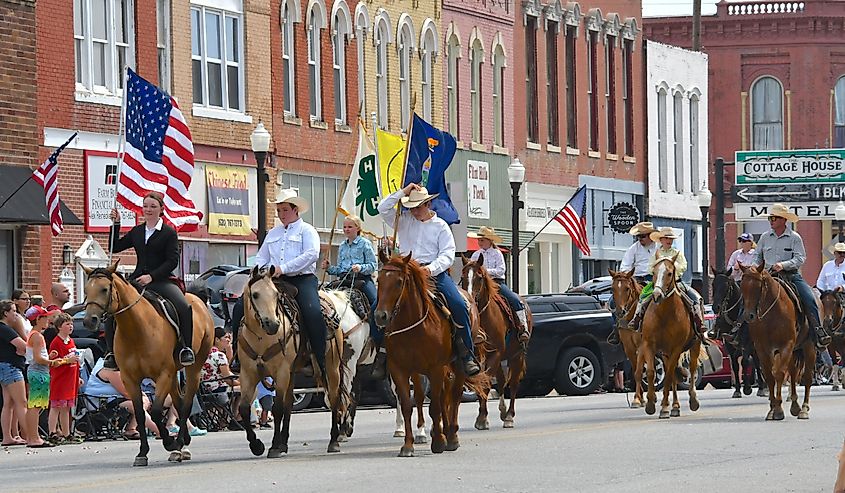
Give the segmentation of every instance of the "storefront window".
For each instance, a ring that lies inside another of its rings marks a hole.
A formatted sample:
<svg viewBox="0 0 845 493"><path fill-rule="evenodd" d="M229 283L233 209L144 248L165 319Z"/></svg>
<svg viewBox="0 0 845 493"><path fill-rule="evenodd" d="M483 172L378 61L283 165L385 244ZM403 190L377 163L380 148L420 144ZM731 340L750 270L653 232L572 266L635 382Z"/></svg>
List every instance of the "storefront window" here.
<svg viewBox="0 0 845 493"><path fill-rule="evenodd" d="M536 245L527 250L528 260L528 272L527 293L532 294L537 294L541 292L541 261L539 249Z"/></svg>
<svg viewBox="0 0 845 493"><path fill-rule="evenodd" d="M560 250L560 243L551 243L551 250L551 292L557 293L563 292L567 286L561 286L561 275L562 271L559 258Z"/></svg>
<svg viewBox="0 0 845 493"><path fill-rule="evenodd" d="M342 185L342 181L336 178L291 174L285 173L282 177L284 188L296 188L300 196L308 200L311 206L308 212L300 216L307 222L319 229L330 228L335 215L339 187Z"/></svg>
<svg viewBox="0 0 845 493"><path fill-rule="evenodd" d="M15 288L15 260L14 237L14 230L8 229L0 229L0 299L10 299L12 292Z"/></svg>

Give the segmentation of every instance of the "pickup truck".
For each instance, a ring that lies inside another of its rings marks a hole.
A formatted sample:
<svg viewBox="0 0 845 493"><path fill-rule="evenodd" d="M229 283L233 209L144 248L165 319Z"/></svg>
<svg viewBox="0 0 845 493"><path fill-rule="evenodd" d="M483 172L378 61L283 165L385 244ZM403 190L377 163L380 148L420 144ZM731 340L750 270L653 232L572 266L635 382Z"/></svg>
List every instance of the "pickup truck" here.
<svg viewBox="0 0 845 493"><path fill-rule="evenodd" d="M520 385L519 396L544 396L554 388L561 395L586 395L592 393L607 381L608 375L615 365L627 359L621 345L609 345L606 340L612 329L612 321L610 312L602 308L599 301L590 295L570 294L551 294L527 295L525 299L533 315L533 333L528 347L526 374Z"/></svg>

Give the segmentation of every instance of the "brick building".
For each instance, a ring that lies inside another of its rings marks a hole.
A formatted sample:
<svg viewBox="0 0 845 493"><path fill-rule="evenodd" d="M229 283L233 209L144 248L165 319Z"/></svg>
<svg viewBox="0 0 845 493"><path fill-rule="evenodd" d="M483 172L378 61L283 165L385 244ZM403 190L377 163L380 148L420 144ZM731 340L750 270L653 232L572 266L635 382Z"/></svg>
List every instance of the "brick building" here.
<svg viewBox="0 0 845 493"><path fill-rule="evenodd" d="M644 182L645 102L642 91L642 54L640 36L641 2L617 0L593 2L570 2L526 0L518 4L514 28L514 81L514 119L513 152L526 167L526 182L521 190L527 206L519 229L529 232L539 231L565 204L579 186L588 186L588 232L592 253L588 257L576 252L564 230L556 222L549 225L521 258L521 285L536 293L564 289L573 283L606 273L622 256L631 241L630 235L613 232L606 219L607 211L616 204L626 202L643 211Z"/></svg>
<svg viewBox="0 0 845 493"><path fill-rule="evenodd" d="M841 148L845 146L845 56L840 48L845 29L845 2L838 0L808 0L804 2L763 1L739 3L719 2L716 15L702 17L701 40L703 49L709 56L710 125L710 163L718 156L733 162L736 151ZM807 260L802 271L809 283L814 283L824 261L830 257L826 246L833 241L832 219L838 196L809 208L807 202L791 204L803 219L795 227L805 240ZM727 256L736 248L734 238L744 231L759 235L768 229L767 221L750 216L763 212L768 204L762 201L755 207L743 202L733 203L730 192L734 177L733 167L727 166L724 184L726 193L724 241L717 247L715 237L710 244L711 251L724 251ZM687 17L648 18L643 26L646 38L680 46L690 46L691 19ZM712 258L715 265L724 265L725 258ZM710 187L715 190L714 176L710 175Z"/></svg>

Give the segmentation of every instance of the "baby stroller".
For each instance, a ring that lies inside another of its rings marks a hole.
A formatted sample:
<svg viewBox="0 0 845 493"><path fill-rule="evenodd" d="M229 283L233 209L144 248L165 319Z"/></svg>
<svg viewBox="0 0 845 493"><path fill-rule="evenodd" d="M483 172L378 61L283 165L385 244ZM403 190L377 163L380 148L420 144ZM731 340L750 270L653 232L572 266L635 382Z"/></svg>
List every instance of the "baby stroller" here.
<svg viewBox="0 0 845 493"><path fill-rule="evenodd" d="M119 405L126 400L122 398L90 396L81 391L77 398L76 406L74 410L74 430L84 434L86 440L95 441L125 439L123 432L131 416L130 412ZM94 357L91 349L85 349L80 364L80 377L83 381L82 391L90 378L94 363Z"/></svg>

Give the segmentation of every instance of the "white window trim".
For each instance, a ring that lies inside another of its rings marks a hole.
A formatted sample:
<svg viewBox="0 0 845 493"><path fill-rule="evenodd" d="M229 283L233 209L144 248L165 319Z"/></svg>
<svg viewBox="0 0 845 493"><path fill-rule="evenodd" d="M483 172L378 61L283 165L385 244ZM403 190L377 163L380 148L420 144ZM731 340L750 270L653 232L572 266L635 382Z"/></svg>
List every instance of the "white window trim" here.
<svg viewBox="0 0 845 493"><path fill-rule="evenodd" d="M400 19L400 26L397 37L398 42L396 44L399 62L399 71L398 76L400 92L400 128L403 133L409 128L411 115L410 114L410 105L412 72L411 59L415 46L414 34L412 25L408 22L403 23Z"/></svg>
<svg viewBox="0 0 845 493"><path fill-rule="evenodd" d="M460 39L457 34L453 33L449 36L446 48L447 92L447 109L449 121L449 132L453 134L456 139L460 140L459 131L459 93L460 87L458 63L461 57L460 43Z"/></svg>
<svg viewBox="0 0 845 493"><path fill-rule="evenodd" d="M165 61L165 69L163 73L159 61L159 86L168 93L172 93L172 83L173 73L171 43L172 39L171 0L157 0L156 8L157 20L157 27L160 22L163 22L164 39L159 39L157 28L157 56L159 48L163 50L163 54Z"/></svg>
<svg viewBox="0 0 845 493"><path fill-rule="evenodd" d="M684 124L684 97L683 90L675 90L672 95L673 101L673 111L672 115L673 133L673 158L674 182L675 192L680 194L686 191L686 186L684 172L685 167L684 162L685 149L684 140L685 133Z"/></svg>
<svg viewBox="0 0 845 493"><path fill-rule="evenodd" d="M374 42L376 49L377 113L377 123L381 128L386 130L389 124L388 75L388 50L387 46L391 41L391 32L389 20L385 11L381 10L374 29Z"/></svg>
<svg viewBox="0 0 845 493"><path fill-rule="evenodd" d="M294 1L289 2L284 2L281 6L282 56L283 60L288 59L289 72L287 75L287 80L283 81L285 85L284 89L287 93L291 106L290 108L284 108L284 116L288 118L296 118L296 96L295 41L294 28L293 24L299 21L298 8L298 3ZM284 42L289 39L289 43Z"/></svg>
<svg viewBox="0 0 845 493"><path fill-rule="evenodd" d="M668 124L667 119L668 107L668 90L662 86L657 89L657 123L658 127L657 131L658 147L658 188L663 192L667 192L669 187L668 164ZM661 98L663 107L661 112Z"/></svg>
<svg viewBox="0 0 845 493"><path fill-rule="evenodd" d="M83 53L79 56L84 62L82 67L76 67L82 74L82 83L76 82L74 96L76 101L120 106L122 102L122 91L119 87L122 82L123 72L122 67L114 69L118 61L114 25L114 3L121 0L108 0L106 18L111 20L111 25L107 27L107 49L106 86L93 86L93 65L91 56L93 52L93 38L91 24L91 7L90 0L81 0L85 6L83 10L89 14L82 19L83 27L83 32L81 36L74 35L74 43L78 40L82 40ZM127 16L126 35L128 42L126 46L126 64L131 68L135 68L135 42L134 0L127 0L125 11Z"/></svg>
<svg viewBox="0 0 845 493"><path fill-rule="evenodd" d="M340 101L335 101L335 123L340 125L347 124L347 106L346 83L346 45L345 47L347 33L343 31L339 31L337 25L332 33L333 57L333 84L339 85L340 89L338 92L340 96Z"/></svg>
<svg viewBox="0 0 845 493"><path fill-rule="evenodd" d="M201 28L200 38L202 45L202 52L200 56L191 55L191 61L200 60L203 74L203 103L193 103L194 113L201 116L215 114L222 112L234 114L246 114L245 103L246 99L244 83L245 75L245 62L243 53L244 37L244 21L241 12L224 10L217 8L211 8L199 2L192 2L191 10L200 10ZM220 33L219 37L221 41L220 54L224 58L220 59L221 69L221 86L223 107L212 106L209 101L207 66L208 59L207 54L205 16L206 12L216 13L220 15ZM239 35L237 56L239 62L233 62L226 59L227 44L226 31L227 16L237 18ZM230 109L228 89L228 67L234 65L238 67L238 100L239 109ZM231 0L213 5L227 4L231 6ZM236 117L223 119L239 121ZM207 109L216 111L202 111ZM203 3L212 3L208 0ZM197 113L197 108L202 109Z"/></svg>
<svg viewBox="0 0 845 493"><path fill-rule="evenodd" d="M505 78L501 72L507 67L507 62L504 47L494 41L491 61L493 73L493 82L491 86L492 91L493 113L493 131L494 149L498 147L501 148L505 146L504 129L504 103L503 96L505 92L504 82ZM497 80L499 92L496 93ZM496 63L501 59L501 63Z"/></svg>
<svg viewBox="0 0 845 493"><path fill-rule="evenodd" d="M363 2L356 7L355 20L355 34L357 38L356 46L357 52L358 80L358 88L359 104L362 111L362 115L367 115L366 88L366 52L365 45L368 31L370 30L370 24L369 13L366 6Z"/></svg>
<svg viewBox="0 0 845 493"><path fill-rule="evenodd" d="M780 107L781 148L786 145L785 112L785 89L781 80L772 75L767 74L759 77L751 84L749 94L750 98L749 109L749 119L751 134L750 144L752 150L766 150L762 147L757 147L755 139L755 127L756 123L754 120L754 91L757 85L764 79L768 78L775 81L780 89L780 98L781 102Z"/></svg>
<svg viewBox="0 0 845 493"><path fill-rule="evenodd" d="M315 2L309 11L306 36L307 40L309 70L315 70L314 82L314 86L309 88L309 96L314 102L314 111L312 111L309 104L310 121L315 122L323 122L322 102L321 57L321 49L322 37L320 32L325 26L325 18L321 17L315 18L315 6L320 4ZM316 15L323 15L323 12L317 12ZM315 35L314 29L318 30Z"/></svg>
<svg viewBox="0 0 845 493"><path fill-rule="evenodd" d="M192 109L192 115L195 116L213 119L230 121L248 123L253 123L253 117L245 113L217 108L204 106L195 104Z"/></svg>
<svg viewBox="0 0 845 493"><path fill-rule="evenodd" d="M482 122L482 89L483 85L481 79L483 71L482 69L484 62L484 53L483 42L477 37L470 46L470 95L472 127L472 135L471 142L481 144L483 139Z"/></svg>

